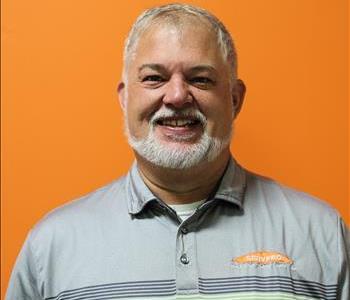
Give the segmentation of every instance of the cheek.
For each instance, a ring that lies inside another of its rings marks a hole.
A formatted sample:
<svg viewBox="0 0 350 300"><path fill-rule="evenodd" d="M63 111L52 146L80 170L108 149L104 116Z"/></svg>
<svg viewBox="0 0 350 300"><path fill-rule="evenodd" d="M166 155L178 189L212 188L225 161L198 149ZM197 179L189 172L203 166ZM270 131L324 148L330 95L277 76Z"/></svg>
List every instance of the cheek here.
<svg viewBox="0 0 350 300"><path fill-rule="evenodd" d="M206 97L197 98L202 100L198 103L200 109L205 115L208 119L218 120L223 119L227 119L232 118L233 111L233 105L230 97L228 94L220 93L216 93L218 94L207 95L207 97Z"/></svg>
<svg viewBox="0 0 350 300"><path fill-rule="evenodd" d="M233 118L233 110L232 112L233 106L231 100L229 96L224 94L219 95L215 95L215 97L209 97L202 101L201 105L201 110L207 118L208 124L208 128L209 132L214 136L220 136L225 135L231 129Z"/></svg>
<svg viewBox="0 0 350 300"><path fill-rule="evenodd" d="M234 111L233 113L234 108L233 101L231 93L223 93L220 98L220 104L219 102L220 108L218 109L220 112L221 115L222 113L222 118L231 123L233 119Z"/></svg>
<svg viewBox="0 0 350 300"><path fill-rule="evenodd" d="M136 139L144 138L148 134L149 130L149 117L150 111L146 101L141 101L135 98L129 97L126 109L127 120L129 131Z"/></svg>
<svg viewBox="0 0 350 300"><path fill-rule="evenodd" d="M139 119L138 116L139 115L134 112L128 109L126 121L128 123L126 124L129 131L132 136L137 139L144 138L148 133L148 126L146 123L142 123Z"/></svg>
<svg viewBox="0 0 350 300"><path fill-rule="evenodd" d="M127 106L128 114L132 117L134 121L139 122L143 122L147 121L148 122L153 113L157 110L158 106L158 102L156 100L156 96L149 92L143 90L139 92L139 89L134 89L128 96L128 102Z"/></svg>

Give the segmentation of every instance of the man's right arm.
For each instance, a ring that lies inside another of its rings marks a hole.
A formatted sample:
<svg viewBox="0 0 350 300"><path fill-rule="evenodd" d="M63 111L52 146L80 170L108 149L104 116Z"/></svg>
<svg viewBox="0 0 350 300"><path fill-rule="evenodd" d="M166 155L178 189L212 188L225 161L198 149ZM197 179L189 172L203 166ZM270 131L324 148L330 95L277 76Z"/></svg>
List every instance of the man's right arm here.
<svg viewBox="0 0 350 300"><path fill-rule="evenodd" d="M350 230L346 226L340 218L339 228L340 226L338 242L339 240L339 249L340 253L339 257L340 261L339 282L339 294L337 299L346 300L350 299Z"/></svg>
<svg viewBox="0 0 350 300"><path fill-rule="evenodd" d="M5 300L41 300L43 299L39 291L39 280L38 273L39 271L37 263L38 263L32 248L29 234L18 257L15 265L12 272L6 295Z"/></svg>

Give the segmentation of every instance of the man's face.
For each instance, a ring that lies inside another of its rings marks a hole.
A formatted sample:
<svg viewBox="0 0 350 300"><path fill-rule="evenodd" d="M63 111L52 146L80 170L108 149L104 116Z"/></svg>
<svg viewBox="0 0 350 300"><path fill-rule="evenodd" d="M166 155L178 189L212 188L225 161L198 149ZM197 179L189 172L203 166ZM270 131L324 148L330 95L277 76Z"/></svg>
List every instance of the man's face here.
<svg viewBox="0 0 350 300"><path fill-rule="evenodd" d="M198 155L198 151L204 152L186 167L197 164L210 156L210 148L217 147L215 155L219 155L223 148L228 147L232 128L232 122L234 113L232 87L230 69L228 63L224 60L216 42L216 37L206 26L194 24L183 26L180 31L171 26L153 26L142 35L130 60L127 72L125 85L120 85L120 94L125 114L127 132L133 148L142 156L145 147L152 147L148 151L157 156L168 153L166 160L173 160L182 153L178 159L182 160L191 155Z"/></svg>

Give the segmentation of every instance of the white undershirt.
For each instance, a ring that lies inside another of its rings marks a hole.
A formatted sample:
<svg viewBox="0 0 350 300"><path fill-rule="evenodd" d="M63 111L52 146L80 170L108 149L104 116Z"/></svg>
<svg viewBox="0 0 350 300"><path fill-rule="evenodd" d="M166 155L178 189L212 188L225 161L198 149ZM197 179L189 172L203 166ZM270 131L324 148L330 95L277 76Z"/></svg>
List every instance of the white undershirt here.
<svg viewBox="0 0 350 300"><path fill-rule="evenodd" d="M184 221L192 215L196 210L199 206L205 202L205 199L199 201L186 204L182 204L170 205L169 206L174 209L182 221Z"/></svg>

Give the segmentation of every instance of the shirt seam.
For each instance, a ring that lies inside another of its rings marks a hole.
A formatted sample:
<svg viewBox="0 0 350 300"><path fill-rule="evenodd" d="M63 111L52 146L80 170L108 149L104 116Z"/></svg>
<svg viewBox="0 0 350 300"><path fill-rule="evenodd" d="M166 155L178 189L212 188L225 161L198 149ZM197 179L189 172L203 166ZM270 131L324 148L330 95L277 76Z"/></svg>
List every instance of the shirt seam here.
<svg viewBox="0 0 350 300"><path fill-rule="evenodd" d="M37 256L34 249L34 245L32 245L31 236L32 238L33 231L31 231L30 234L29 241L28 239L28 244L29 250L33 257L34 258L33 263L37 277L37 282L35 282L35 286L38 294L43 298L43 295L42 295L38 286L39 282L41 283L39 284L43 283L42 277L41 274L41 269L43 269L37 266L40 265L39 260L39 256Z"/></svg>
<svg viewBox="0 0 350 300"><path fill-rule="evenodd" d="M191 292L198 293L198 289L191 289L179 288L176 290L181 291L186 291L187 293L185 294L189 294Z"/></svg>
<svg viewBox="0 0 350 300"><path fill-rule="evenodd" d="M338 265L338 274L341 274L341 257L340 240L340 226L341 228L340 216L337 214L336 213L337 219L337 251L338 253L337 258L338 262L337 267ZM338 283L337 294L337 299L339 296L339 291L340 287Z"/></svg>

